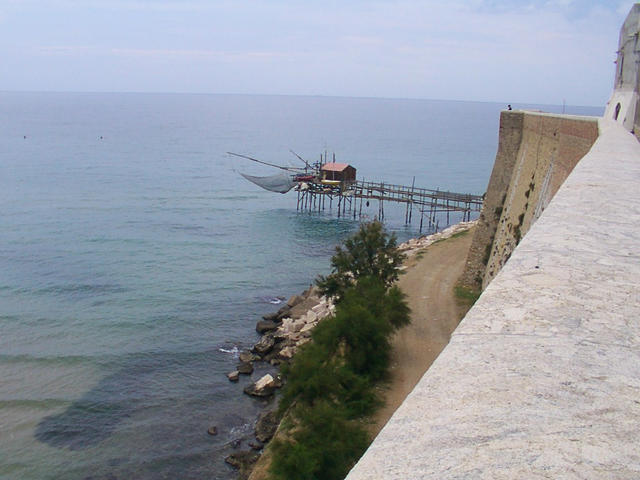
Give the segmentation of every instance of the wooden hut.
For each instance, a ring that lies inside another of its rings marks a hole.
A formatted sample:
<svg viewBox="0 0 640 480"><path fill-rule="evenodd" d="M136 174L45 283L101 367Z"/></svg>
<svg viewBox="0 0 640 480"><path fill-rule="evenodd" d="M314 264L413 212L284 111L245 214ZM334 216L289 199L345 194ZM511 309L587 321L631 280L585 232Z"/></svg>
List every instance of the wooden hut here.
<svg viewBox="0 0 640 480"><path fill-rule="evenodd" d="M327 183L331 182L332 183L346 183L355 182L356 178L356 169L351 165L344 163L337 163L326 163L321 168L321 180Z"/></svg>

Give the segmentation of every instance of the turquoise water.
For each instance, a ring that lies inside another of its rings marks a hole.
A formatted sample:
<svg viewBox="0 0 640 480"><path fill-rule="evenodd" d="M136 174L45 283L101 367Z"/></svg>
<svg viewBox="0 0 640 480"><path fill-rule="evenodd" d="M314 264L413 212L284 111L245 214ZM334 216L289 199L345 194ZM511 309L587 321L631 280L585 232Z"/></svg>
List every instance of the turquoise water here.
<svg viewBox="0 0 640 480"><path fill-rule="evenodd" d="M226 151L245 153L270 162L297 164L289 148L314 161L324 150L357 167L359 178L409 185L415 175L416 186L482 194L486 186L496 150L500 105L488 103L307 97L132 94L72 94L0 93L0 433L0 479L80 479L233 478L234 472L222 462L235 439L245 443L261 403L242 394L243 384L230 384L224 375L235 367L237 351L256 341L254 326L260 315L278 308L277 300L307 288L317 274L326 272L333 247L358 226L356 222L329 214L296 213L296 194L279 195L263 191L242 179L238 173L270 174L272 170L224 155ZM405 227L403 209L385 209L388 225L402 240L416 234L418 222ZM602 109L572 108L573 113L600 114ZM205 431L216 424L221 434L212 438ZM372 218L378 211L374 201L364 213Z"/></svg>

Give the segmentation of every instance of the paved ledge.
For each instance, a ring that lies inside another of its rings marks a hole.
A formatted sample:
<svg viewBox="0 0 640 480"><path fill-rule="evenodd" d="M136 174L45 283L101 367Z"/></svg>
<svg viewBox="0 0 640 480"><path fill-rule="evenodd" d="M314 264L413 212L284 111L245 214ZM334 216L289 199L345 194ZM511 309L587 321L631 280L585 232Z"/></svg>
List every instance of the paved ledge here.
<svg viewBox="0 0 640 480"><path fill-rule="evenodd" d="M346 479L436 479L593 478L640 479L640 145L633 135L611 121L600 120L600 136L591 150L579 163L511 257L457 329L447 347L411 393Z"/></svg>

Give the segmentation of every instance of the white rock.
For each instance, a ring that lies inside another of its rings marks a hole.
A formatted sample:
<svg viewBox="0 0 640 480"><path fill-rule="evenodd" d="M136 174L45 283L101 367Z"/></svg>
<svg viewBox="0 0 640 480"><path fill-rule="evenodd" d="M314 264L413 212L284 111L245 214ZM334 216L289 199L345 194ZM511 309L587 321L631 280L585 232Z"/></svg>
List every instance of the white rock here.
<svg viewBox="0 0 640 480"><path fill-rule="evenodd" d="M289 333L293 331L294 320L289 317L287 317L282 320L282 323L278 330L282 330L285 333Z"/></svg>
<svg viewBox="0 0 640 480"><path fill-rule="evenodd" d="M272 387L274 383L274 379L270 374L266 374L258 380L255 384L256 391L257 390L262 390L269 387Z"/></svg>
<svg viewBox="0 0 640 480"><path fill-rule="evenodd" d="M281 352L278 354L281 358L286 359L290 359L294 356L296 349L294 346L288 346L279 351Z"/></svg>
<svg viewBox="0 0 640 480"><path fill-rule="evenodd" d="M300 333L305 334L303 333L310 332L311 332L315 326L315 324L311 323L307 324L300 330Z"/></svg>

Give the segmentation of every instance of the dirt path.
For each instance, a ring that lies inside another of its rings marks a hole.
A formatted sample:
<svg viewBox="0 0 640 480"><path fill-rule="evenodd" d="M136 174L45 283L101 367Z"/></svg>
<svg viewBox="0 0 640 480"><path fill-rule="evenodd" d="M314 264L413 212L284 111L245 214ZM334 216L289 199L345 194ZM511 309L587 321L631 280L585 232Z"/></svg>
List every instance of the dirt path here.
<svg viewBox="0 0 640 480"><path fill-rule="evenodd" d="M406 273L400 277L399 286L406 295L411 311L411 324L397 332L393 339L392 365L390 382L381 389L385 404L374 416L374 422L370 430L373 436L377 434L430 366L448 342L451 334L468 308L461 306L454 296L454 285L462 273L473 234L471 229L465 234L436 243L427 248L420 258L414 257L408 260Z"/></svg>

